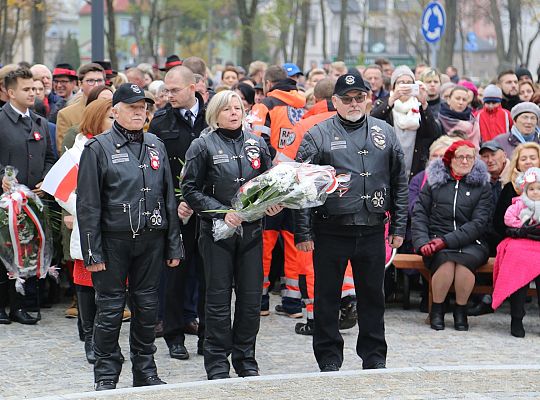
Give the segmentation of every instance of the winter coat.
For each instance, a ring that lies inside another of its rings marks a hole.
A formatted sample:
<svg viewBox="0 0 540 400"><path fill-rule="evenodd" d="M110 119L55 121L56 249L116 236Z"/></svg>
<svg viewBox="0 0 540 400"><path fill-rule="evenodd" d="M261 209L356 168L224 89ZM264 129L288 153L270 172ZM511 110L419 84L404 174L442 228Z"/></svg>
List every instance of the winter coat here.
<svg viewBox="0 0 540 400"><path fill-rule="evenodd" d="M502 134L509 132L513 125L513 121L509 111L500 106L492 110L485 108L479 111L476 117L477 121L478 121L482 142L487 142Z"/></svg>
<svg viewBox="0 0 540 400"><path fill-rule="evenodd" d="M440 135L440 130L429 107L425 110L420 106L420 117L421 115L420 125L417 131L416 139L414 147L414 154L410 174L408 177L409 180L425 168L429 157L429 147ZM389 124L394 126L392 111L392 107L388 106L388 97L382 100L376 102L370 116L384 120Z"/></svg>
<svg viewBox="0 0 540 400"><path fill-rule="evenodd" d="M488 252L488 246L484 238L489 227L492 205L492 198L488 170L482 161L476 160L471 172L458 181L451 176L449 168L445 166L442 160L436 160L429 164L427 171L428 176L427 183L423 188L413 210L412 227L414 249L418 250L434 238L438 237L443 239L448 249L461 251L467 245L469 252L481 257ZM473 249L480 246L484 248Z"/></svg>
<svg viewBox="0 0 540 400"><path fill-rule="evenodd" d="M0 176L4 176L4 170L6 166L13 166L18 169L17 181L22 184L26 185L29 189L34 189L37 183L42 182L45 176L54 164L56 160L52 150L51 141L47 120L30 111L30 119L29 124L25 125L21 116L12 108L10 104L6 104L0 111Z"/></svg>
<svg viewBox="0 0 540 400"><path fill-rule="evenodd" d="M511 159L514 151L517 146L521 143L517 137L513 135L511 131L504 134L499 135L493 140L499 144L505 152L508 159ZM540 144L540 134L535 134L533 142Z"/></svg>
<svg viewBox="0 0 540 400"><path fill-rule="evenodd" d="M523 210L527 208L523 201L522 202L521 197L515 197L512 201L512 205L507 208L504 218L505 225L509 227L518 228L522 227L525 222L521 220L520 214ZM533 221L532 223L537 223Z"/></svg>

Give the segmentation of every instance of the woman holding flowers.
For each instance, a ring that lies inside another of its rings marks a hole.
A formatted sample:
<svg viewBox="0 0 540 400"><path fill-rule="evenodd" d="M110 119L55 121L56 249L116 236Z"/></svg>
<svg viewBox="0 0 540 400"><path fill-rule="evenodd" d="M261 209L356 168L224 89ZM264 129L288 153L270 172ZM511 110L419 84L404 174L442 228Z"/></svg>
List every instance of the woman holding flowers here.
<svg viewBox="0 0 540 400"><path fill-rule="evenodd" d="M210 131L193 141L186 155L186 163L182 176L182 193L185 200L201 218L199 246L203 258L207 290L206 301L206 329L204 347L204 361L208 380L229 378L229 357L232 353L232 364L239 377L258 376L258 365L255 359L255 343L260 321L260 306L263 279L262 260L262 219L245 223L239 213L231 211L231 200L244 183L258 176L271 167L271 156L263 139L242 129L245 112L241 98L234 91L226 90L215 95L207 106L206 118ZM214 220L223 220L228 226L242 229L242 233L225 239L214 242L213 227ZM231 327L231 301L233 282L236 296L234 321ZM267 208L266 215L274 215L281 211L281 205Z"/></svg>

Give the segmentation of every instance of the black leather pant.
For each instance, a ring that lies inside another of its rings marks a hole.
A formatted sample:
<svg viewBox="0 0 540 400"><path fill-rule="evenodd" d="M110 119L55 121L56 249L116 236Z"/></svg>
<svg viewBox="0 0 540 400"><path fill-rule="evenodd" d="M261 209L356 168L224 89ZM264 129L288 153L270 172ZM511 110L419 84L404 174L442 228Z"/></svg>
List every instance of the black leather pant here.
<svg viewBox="0 0 540 400"><path fill-rule="evenodd" d="M344 342L339 330L339 317L341 301L341 288L348 259L352 266L356 295L359 332L356 347L357 354L363 359L363 367L367 368L379 362L385 363L387 350L384 326L384 313L385 307L383 285L384 281L385 249L384 226L370 227L360 227L357 236L339 236L332 234L325 234L323 230L315 230L314 271L315 275L314 298L314 323L313 350L320 368L327 364L335 364L340 368L343 361L343 350Z"/></svg>
<svg viewBox="0 0 540 400"><path fill-rule="evenodd" d="M156 350L154 343L155 337L154 331L158 309L158 298L157 294L161 270L164 260L165 233L161 231L144 231L133 240L131 233L103 233L102 243L106 270L92 274L93 285L96 292L96 303L97 309L94 333L94 350L96 358L94 369L95 381L111 379L117 382L122 368L120 349L118 341L126 299L126 280L128 280L132 316L130 326L130 353L134 380L142 380L147 377L157 375L157 371L153 356Z"/></svg>
<svg viewBox="0 0 540 400"><path fill-rule="evenodd" d="M243 224L243 236L236 235L227 239L214 242L210 223L201 220L201 232L199 242L200 250L204 263L206 286L206 327L204 347L204 362L206 371L209 378L221 373L228 373L230 368L228 356L232 354L232 364L237 373L247 370L259 370L255 357L255 344L260 322L260 306L263 280L262 257L262 226L260 222ZM236 296L234 322L231 328L231 303L233 282Z"/></svg>

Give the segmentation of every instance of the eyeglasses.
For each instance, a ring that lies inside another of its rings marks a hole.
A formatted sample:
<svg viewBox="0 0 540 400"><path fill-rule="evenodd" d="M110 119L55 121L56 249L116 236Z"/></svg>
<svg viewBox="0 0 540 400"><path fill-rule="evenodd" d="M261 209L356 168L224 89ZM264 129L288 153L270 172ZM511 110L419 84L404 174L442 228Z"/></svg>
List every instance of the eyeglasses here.
<svg viewBox="0 0 540 400"><path fill-rule="evenodd" d="M344 105L350 105L354 99L356 102L357 103L364 103L362 102L366 101L367 95L365 94L361 94L353 97L349 96L337 96L341 101Z"/></svg>
<svg viewBox="0 0 540 400"><path fill-rule="evenodd" d="M465 156L461 155L460 156L456 156L453 158L459 162L468 161L466 162L471 162L476 158L473 156L469 155Z"/></svg>
<svg viewBox="0 0 540 400"><path fill-rule="evenodd" d="M70 80L54 80L52 81L56 84L66 85L70 83L72 81Z"/></svg>
<svg viewBox="0 0 540 400"><path fill-rule="evenodd" d="M165 89L162 90L162 93L167 96L172 95L170 96L174 96L176 95L182 91L189 87L189 85L183 88Z"/></svg>
<svg viewBox="0 0 540 400"><path fill-rule="evenodd" d="M87 79L82 81L86 83L90 86L93 86L97 84L100 85L105 83L105 80L103 79Z"/></svg>

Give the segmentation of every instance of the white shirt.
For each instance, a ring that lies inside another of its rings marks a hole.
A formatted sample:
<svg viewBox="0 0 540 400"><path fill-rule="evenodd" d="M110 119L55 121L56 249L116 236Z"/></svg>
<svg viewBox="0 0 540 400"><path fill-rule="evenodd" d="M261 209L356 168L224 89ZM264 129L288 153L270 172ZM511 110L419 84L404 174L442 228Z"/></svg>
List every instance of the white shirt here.
<svg viewBox="0 0 540 400"><path fill-rule="evenodd" d="M197 98L196 97L196 101L194 105L190 110L193 115L191 122L192 126L193 125L198 114L199 108L199 102ZM187 110L186 109L182 109L181 111L181 115L185 118L186 118L185 115Z"/></svg>
<svg viewBox="0 0 540 400"><path fill-rule="evenodd" d="M26 112L23 112L18 109L11 103L9 103L13 110L23 117L23 118L26 117L30 118L30 113L28 108L27 107Z"/></svg>

